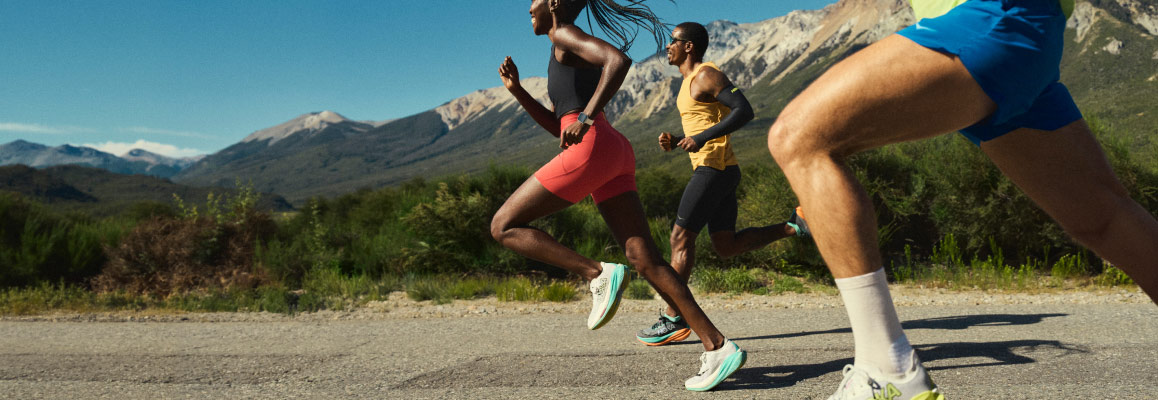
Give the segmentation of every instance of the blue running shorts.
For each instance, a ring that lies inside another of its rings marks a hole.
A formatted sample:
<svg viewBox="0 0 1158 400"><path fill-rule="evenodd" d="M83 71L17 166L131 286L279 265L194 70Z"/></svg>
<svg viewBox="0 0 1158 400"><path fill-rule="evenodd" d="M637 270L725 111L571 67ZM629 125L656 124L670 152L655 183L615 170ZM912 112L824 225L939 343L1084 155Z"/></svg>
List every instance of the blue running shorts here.
<svg viewBox="0 0 1158 400"><path fill-rule="evenodd" d="M1062 54L1066 19L1057 0L969 0L939 17L923 19L897 33L924 47L941 52L956 55L997 107L991 117L959 131L976 144L994 139L1019 128L1053 131L1082 118L1081 114L1065 86L1061 84L1059 66Z"/></svg>

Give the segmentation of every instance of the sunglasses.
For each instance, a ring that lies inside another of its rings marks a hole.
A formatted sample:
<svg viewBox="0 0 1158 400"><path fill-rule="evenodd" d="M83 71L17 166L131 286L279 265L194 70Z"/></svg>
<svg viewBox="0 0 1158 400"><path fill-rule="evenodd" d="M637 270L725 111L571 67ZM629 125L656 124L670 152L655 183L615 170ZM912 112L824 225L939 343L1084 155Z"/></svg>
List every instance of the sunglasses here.
<svg viewBox="0 0 1158 400"><path fill-rule="evenodd" d="M669 45L672 45L676 43L677 42L691 42L691 40L681 39L674 37L672 37L670 42Z"/></svg>

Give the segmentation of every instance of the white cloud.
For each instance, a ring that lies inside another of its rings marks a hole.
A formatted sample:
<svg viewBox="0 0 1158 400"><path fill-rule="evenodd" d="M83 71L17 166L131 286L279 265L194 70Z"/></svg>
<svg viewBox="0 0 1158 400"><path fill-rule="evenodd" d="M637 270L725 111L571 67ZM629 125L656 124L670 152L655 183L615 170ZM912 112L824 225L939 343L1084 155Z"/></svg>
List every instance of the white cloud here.
<svg viewBox="0 0 1158 400"><path fill-rule="evenodd" d="M84 146L94 148L109 153L120 156L134 149L142 149L154 153L175 158L181 158L205 154L205 152L195 149L183 149L172 145L153 142L143 140L139 140L134 143L129 143L107 142L100 144L81 144Z"/></svg>
<svg viewBox="0 0 1158 400"><path fill-rule="evenodd" d="M162 129L159 129L137 126L122 129L128 132L149 135L161 135L207 139L216 139L212 136L211 136L196 132L184 131L178 131Z"/></svg>
<svg viewBox="0 0 1158 400"><path fill-rule="evenodd" d="M72 126L60 126L56 127L37 124L20 123L10 122L0 122L0 132L13 132L55 135L73 133L87 133L94 131L87 128Z"/></svg>

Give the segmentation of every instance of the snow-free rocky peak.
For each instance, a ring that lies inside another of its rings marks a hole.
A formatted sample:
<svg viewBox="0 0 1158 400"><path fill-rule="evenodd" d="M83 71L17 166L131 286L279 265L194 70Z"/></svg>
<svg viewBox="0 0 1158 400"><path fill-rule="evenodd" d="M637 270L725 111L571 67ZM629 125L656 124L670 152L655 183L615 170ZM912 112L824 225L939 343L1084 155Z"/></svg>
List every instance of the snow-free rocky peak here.
<svg viewBox="0 0 1158 400"><path fill-rule="evenodd" d="M315 131L323 129L330 125L350 121L334 111L325 111L305 114L286 122L276 126L257 131L245 138L242 142L269 140L269 144L271 145L298 132L305 131Z"/></svg>

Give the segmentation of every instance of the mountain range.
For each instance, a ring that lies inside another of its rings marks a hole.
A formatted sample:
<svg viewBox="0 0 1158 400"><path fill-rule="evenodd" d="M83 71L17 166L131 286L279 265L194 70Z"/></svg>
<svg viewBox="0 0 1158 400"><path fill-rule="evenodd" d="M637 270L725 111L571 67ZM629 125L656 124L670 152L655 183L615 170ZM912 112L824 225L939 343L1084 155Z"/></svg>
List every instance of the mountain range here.
<svg viewBox="0 0 1158 400"><path fill-rule="evenodd" d="M331 196L351 191L395 184L406 180L480 171L493 163L538 166L558 153L557 142L525 114L505 88L498 86L473 92L430 110L402 118L376 123L352 121L333 111L307 113L279 125L255 132L235 144L179 170L171 179L183 184L233 187L238 178L253 183L258 191L279 193L296 205L313 196ZM744 24L718 20L707 25L712 41L705 58L717 63L733 82L744 90L756 110L757 118L733 136L737 156L746 162L771 162L764 144L764 133L787 102L833 63L915 21L906 0L843 0L819 10L803 10L760 22ZM1158 24L1158 5L1138 0L1079 0L1072 17L1067 23L1066 48L1062 64L1062 78L1087 116L1113 128L1136 148L1158 152ZM660 131L679 132L680 125L673 101L682 77L659 55L635 63L618 92L605 109L608 119L633 142L640 166L690 171L686 158L660 151L654 140ZM547 105L545 77L524 78L521 85ZM5 148L0 148L0 164L10 163Z"/></svg>
<svg viewBox="0 0 1158 400"><path fill-rule="evenodd" d="M142 149L134 149L120 156L83 146L64 145L52 147L20 140L0 145L0 166L18 164L38 168L60 165L80 165L98 168L121 174L136 174L167 178L174 176L180 171L200 160L203 156L183 158L173 158L149 152Z"/></svg>

